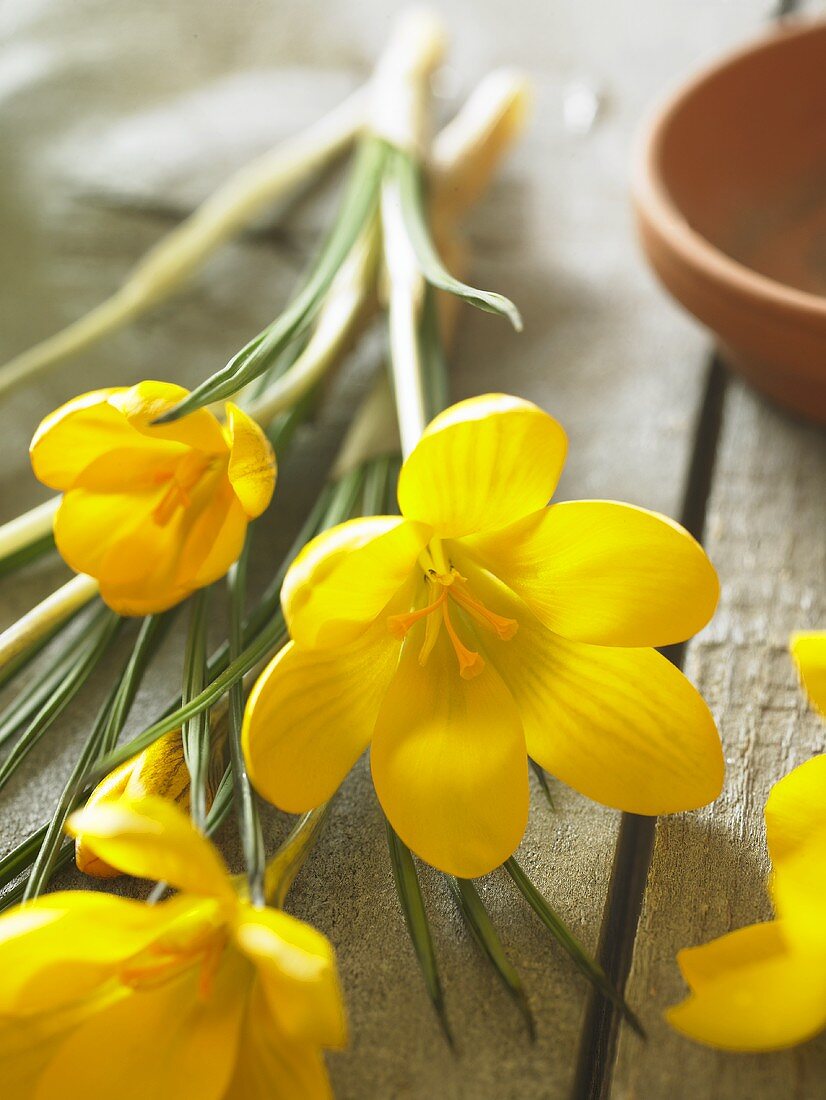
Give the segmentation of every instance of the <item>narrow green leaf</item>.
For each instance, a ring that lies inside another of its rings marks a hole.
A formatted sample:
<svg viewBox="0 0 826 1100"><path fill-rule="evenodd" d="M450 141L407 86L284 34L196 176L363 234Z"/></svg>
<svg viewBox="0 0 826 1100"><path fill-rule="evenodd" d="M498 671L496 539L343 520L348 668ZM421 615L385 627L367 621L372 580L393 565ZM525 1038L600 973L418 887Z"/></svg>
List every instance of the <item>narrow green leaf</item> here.
<svg viewBox="0 0 826 1100"><path fill-rule="evenodd" d="M106 607L94 628L75 652L76 660L61 683L55 689L54 693L36 714L33 720L19 737L11 750L0 766L0 790L7 783L22 762L86 682L111 642L121 622L120 617Z"/></svg>
<svg viewBox="0 0 826 1100"><path fill-rule="evenodd" d="M307 280L293 300L275 321L254 338L229 361L226 366L199 385L182 401L162 416L156 423L169 422L212 402L228 398L269 368L289 344L303 333L313 321L335 276L377 207L380 184L388 154L388 146L374 138L366 138L361 143L338 217Z"/></svg>
<svg viewBox="0 0 826 1100"><path fill-rule="evenodd" d="M46 829L24 889L23 900L29 900L38 896L47 885L54 870L64 838L64 826L70 814L82 800L87 784L87 771L106 748L115 742L123 726L151 655L160 640L159 628L163 620L156 616L144 619L132 652L121 674L100 711L85 744L65 785L51 820Z"/></svg>
<svg viewBox="0 0 826 1100"><path fill-rule="evenodd" d="M412 854L386 819L388 847L397 896L422 974L427 992L436 1012L448 1043L453 1048L454 1042L448 1020L431 931Z"/></svg>
<svg viewBox="0 0 826 1100"><path fill-rule="evenodd" d="M453 277L444 266L432 240L429 227L422 166L416 158L396 148L392 153L389 169L390 176L397 184L408 236L424 278L434 287L462 298L476 308L506 317L518 332L522 329L521 317L515 305L503 295L474 288Z"/></svg>
<svg viewBox="0 0 826 1100"><path fill-rule="evenodd" d="M182 740L185 759L190 776L190 814L197 829L203 829L206 817L207 791L210 760L210 727L208 710L201 709L182 723ZM207 617L209 598L209 588L202 588L192 596L189 629L185 651L182 699L185 706L204 692L207 675Z"/></svg>
<svg viewBox="0 0 826 1100"><path fill-rule="evenodd" d="M235 804L249 886L250 899L255 906L265 905L264 889L265 855L261 824L241 745L241 735L243 716L243 690L241 681L237 681L230 687L228 715L230 752ZM248 536L241 554L227 576L230 596L230 656L236 660L242 650L243 622L247 567L250 540Z"/></svg>
<svg viewBox="0 0 826 1100"><path fill-rule="evenodd" d="M428 285L424 300L419 329L419 344L422 379L427 417L432 419L449 405L449 378L439 322L436 291L432 285Z"/></svg>
<svg viewBox="0 0 826 1100"><path fill-rule="evenodd" d="M555 810L555 804L548 780L547 774L541 766L531 758L529 758L530 763L551 810Z"/></svg>
<svg viewBox="0 0 826 1100"><path fill-rule="evenodd" d="M627 1004L621 992L615 988L603 969L567 927L532 883L514 857L510 857L503 865L525 899L546 927L596 989L620 1010L632 1029L645 1039L645 1032L636 1016Z"/></svg>
<svg viewBox="0 0 826 1100"><path fill-rule="evenodd" d="M507 958L500 938L479 895L471 881L447 875L447 881L465 920L478 944L494 968L500 979L525 1019L531 1040L535 1039L535 1024L519 974Z"/></svg>

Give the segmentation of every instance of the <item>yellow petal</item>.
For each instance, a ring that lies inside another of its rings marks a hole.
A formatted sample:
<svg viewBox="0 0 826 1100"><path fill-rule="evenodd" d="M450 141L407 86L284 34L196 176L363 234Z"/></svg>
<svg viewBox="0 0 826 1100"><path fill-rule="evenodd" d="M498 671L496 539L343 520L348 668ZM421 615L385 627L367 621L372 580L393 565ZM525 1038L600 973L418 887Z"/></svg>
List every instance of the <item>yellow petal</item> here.
<svg viewBox="0 0 826 1100"><path fill-rule="evenodd" d="M126 419L132 428L155 441L164 440L179 442L208 454L225 455L228 448L221 426L214 414L204 407L168 424L159 425L152 422L185 397L189 391L179 385L155 381L143 381L126 390L118 390L109 401Z"/></svg>
<svg viewBox="0 0 826 1100"><path fill-rule="evenodd" d="M203 500L194 501L185 519L186 528L176 567L176 581L181 587L200 588L212 583L225 575L242 551L248 524L248 517L228 481L222 479Z"/></svg>
<svg viewBox="0 0 826 1100"><path fill-rule="evenodd" d="M134 435L126 421L109 402L109 396L127 391L122 387L93 391L79 396L55 410L41 422L30 444L30 457L35 475L40 481L54 489L63 490L70 488L79 474L93 461L109 448L121 446Z"/></svg>
<svg viewBox="0 0 826 1100"><path fill-rule="evenodd" d="M768 849L774 868L772 892L777 912L795 927L798 935L821 942L826 953L826 822L826 754L820 754L796 768L774 786L768 798L765 810Z"/></svg>
<svg viewBox="0 0 826 1100"><path fill-rule="evenodd" d="M252 993L243 1026L235 1073L224 1100L332 1100L332 1093L323 1059L317 1047L311 1044L296 1043L283 1034L271 1014L259 982Z"/></svg>
<svg viewBox="0 0 826 1100"><path fill-rule="evenodd" d="M579 501L557 504L519 520L505 528L467 541L463 546L520 596L545 626L564 637L594 644L626 646L662 646L685 640L706 625L715 610L720 588L714 568L698 543L682 527L663 516L630 505L609 501Z"/></svg>
<svg viewBox="0 0 826 1100"><path fill-rule="evenodd" d="M384 621L379 621L355 642L336 650L306 651L291 643L281 650L261 675L247 701L243 727L244 751L253 784L267 799L288 812L303 812L328 801L370 741L381 702L397 665L400 644L389 633Z"/></svg>
<svg viewBox="0 0 826 1100"><path fill-rule="evenodd" d="M826 717L826 631L794 634L791 640L791 652L797 666L801 680L812 704L822 714Z"/></svg>
<svg viewBox="0 0 826 1100"><path fill-rule="evenodd" d="M185 513L183 509L165 525L154 524L151 513L162 496L162 490L124 493L101 494L75 489L65 495L55 516L54 531L58 550L69 566L77 572L89 574L99 580L104 601L114 610L123 615L140 615L163 610L177 603L192 591L191 586L179 584L176 579L177 559L185 528Z"/></svg>
<svg viewBox="0 0 826 1100"><path fill-rule="evenodd" d="M564 430L554 419L529 401L501 394L490 394L457 403L435 418L405 462L399 478L398 497L404 517L431 525L438 537L458 537L503 526L546 505L554 491L565 461L567 439Z"/></svg>
<svg viewBox="0 0 826 1100"><path fill-rule="evenodd" d="M773 786L765 807L767 838L770 857L775 866L798 853L815 839L821 840L826 832L826 754L819 754L797 767Z"/></svg>
<svg viewBox="0 0 826 1100"><path fill-rule="evenodd" d="M110 977L127 959L141 951L161 936L180 911L176 900L155 906L98 892L77 890L52 893L10 910L0 917L0 1015L18 1012L31 1013L55 1009L85 995Z"/></svg>
<svg viewBox="0 0 826 1100"><path fill-rule="evenodd" d="M351 520L320 534L303 549L288 570L282 590L282 604L292 639L305 648L338 647L354 640L376 619L409 577L430 533L423 525L408 522L398 517L377 516Z"/></svg>
<svg viewBox="0 0 826 1100"><path fill-rule="evenodd" d="M528 801L527 760L519 715L507 689L490 664L474 679L463 679L443 629L424 667L418 662L419 644L411 638L403 648L401 661L378 717L371 751L372 775L382 808L401 839L424 860L443 871L465 878L483 875L507 859L520 842L527 821Z"/></svg>
<svg viewBox="0 0 826 1100"><path fill-rule="evenodd" d="M37 1100L64 1097L68 1100L112 1096L125 1100L145 1100L149 1097L222 1100L233 1074L244 1013L253 978L252 968L238 955L227 957L204 989L201 968L195 964L176 978L139 990L85 1020L54 1052L34 1094Z"/></svg>
<svg viewBox="0 0 826 1100"><path fill-rule="evenodd" d="M139 799L121 799L85 808L72 815L66 829L74 837L82 833L88 846L107 862L127 874L142 878L164 881L187 893L229 899L235 896L223 862L214 846L196 830L187 817L171 803L155 796Z"/></svg>
<svg viewBox="0 0 826 1100"><path fill-rule="evenodd" d="M87 805L93 805L101 801L116 799L124 794L137 758L132 758L108 774L95 788L87 801ZM92 877L104 879L118 877L120 872L100 858L84 841L83 835L79 834L75 841L75 862L79 871Z"/></svg>
<svg viewBox="0 0 826 1100"><path fill-rule="evenodd" d="M341 1048L346 1044L347 1032L334 952L329 940L319 931L283 912L270 909L258 909L244 905L235 928L235 936L239 949L254 963L271 1012L283 1033L290 1039L328 1048Z"/></svg>
<svg viewBox="0 0 826 1100"><path fill-rule="evenodd" d="M781 921L745 927L702 946L682 951L677 958L685 978L695 992L686 1001L668 1010L666 1016L671 1025L692 1039L722 1049L745 1051L773 1050L795 1045L815 1035L826 1026L826 957L816 958L799 953L784 936Z"/></svg>
<svg viewBox="0 0 826 1100"><path fill-rule="evenodd" d="M572 642L551 633L507 589L469 563L460 564L470 586L492 611L518 621L518 630L510 641L480 637L488 658L494 663L518 704L529 753L542 767L590 798L615 808L642 814L671 813L704 805L719 795L724 775L721 743L712 716L700 695L679 670L653 649L616 648Z"/></svg>
<svg viewBox="0 0 826 1100"><path fill-rule="evenodd" d="M274 490L276 475L276 465L274 453L268 439L258 424L235 404L228 402L226 406L227 420L227 431L230 441L230 454L228 475L234 491L248 517L254 518L262 514L269 504Z"/></svg>

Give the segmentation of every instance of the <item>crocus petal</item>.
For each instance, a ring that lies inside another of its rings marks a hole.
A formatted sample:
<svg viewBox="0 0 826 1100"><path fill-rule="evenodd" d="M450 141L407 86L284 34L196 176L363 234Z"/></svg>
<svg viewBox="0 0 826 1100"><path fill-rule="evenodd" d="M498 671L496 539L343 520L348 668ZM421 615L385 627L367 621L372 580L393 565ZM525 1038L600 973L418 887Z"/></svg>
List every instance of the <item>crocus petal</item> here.
<svg viewBox="0 0 826 1100"><path fill-rule="evenodd" d="M469 562L459 565L475 594L493 611L518 622L518 632L508 641L479 636L487 657L494 663L515 699L523 722L528 752L543 768L590 798L615 808L642 814L663 814L703 806L719 794L723 777L722 747L713 719L703 699L682 673L655 650L596 646L570 641L550 632L503 586Z"/></svg>
<svg viewBox="0 0 826 1100"><path fill-rule="evenodd" d="M290 642L275 657L259 678L247 702L243 726L244 751L253 784L267 799L285 811L297 813L312 809L331 797L370 741L381 702L397 665L400 644L390 634L382 620L355 642L336 650L307 651Z"/></svg>
<svg viewBox="0 0 826 1100"><path fill-rule="evenodd" d="M51 1010L83 996L108 977L127 959L141 951L157 939L178 917L180 910L177 899L152 907L139 902L90 891L66 891L49 894L0 915L0 1015L10 1015L16 1012L30 1013Z"/></svg>
<svg viewBox="0 0 826 1100"><path fill-rule="evenodd" d="M87 466L107 450L133 444L135 433L125 419L108 401L112 395L124 393L126 389L122 387L94 391L78 396L53 412L41 422L30 444L30 456L34 472L39 481L57 490L67 490Z"/></svg>
<svg viewBox="0 0 826 1100"><path fill-rule="evenodd" d="M205 991L200 967L192 966L180 976L134 992L102 1011L88 1017L54 1052L34 1092L35 1100L49 1100L53 1097L103 1097L116 1094L120 1100L144 1100L148 1097L177 1097L222 1100L233 1073L241 1026L253 976L252 968L238 955L225 958Z"/></svg>
<svg viewBox="0 0 826 1100"><path fill-rule="evenodd" d="M802 683L814 707L826 717L826 631L794 634L791 640L791 651L799 672Z"/></svg>
<svg viewBox="0 0 826 1100"><path fill-rule="evenodd" d="M463 679L443 629L424 667L418 662L418 646L411 640L405 645L397 673L393 679L378 718L371 751L372 775L382 808L401 839L422 858L442 871L466 878L484 875L509 857L520 842L527 821L528 803L527 763L524 738L516 706L502 680L489 664L474 679Z"/></svg>
<svg viewBox="0 0 826 1100"><path fill-rule="evenodd" d="M230 454L228 472L229 481L247 516L254 518L262 514L269 504L274 490L276 475L276 464L273 450L266 436L258 424L235 404L228 402L226 406L227 420L226 432L230 441Z"/></svg>
<svg viewBox="0 0 826 1100"><path fill-rule="evenodd" d="M168 440L178 442L207 454L226 454L228 448L221 426L215 416L206 408L199 409L175 421L161 425L153 423L156 419L188 395L188 390L176 384L156 381L143 381L128 389L118 391L111 396L110 402L137 432L155 441Z"/></svg>
<svg viewBox="0 0 826 1100"><path fill-rule="evenodd" d="M176 568L176 580L179 585L194 588L203 587L224 576L242 552L248 524L248 517L229 483L222 480L207 493L199 494L205 498L186 512L186 533L180 550Z"/></svg>
<svg viewBox="0 0 826 1100"><path fill-rule="evenodd" d="M438 537L457 537L501 527L546 505L556 486L566 457L567 439L564 430L552 417L530 402L503 394L490 394L457 403L435 418L403 465L398 484L398 499L403 516L431 525Z"/></svg>
<svg viewBox="0 0 826 1100"><path fill-rule="evenodd" d="M151 579L157 589L167 589L174 575L179 541L182 536L184 514L182 510L165 525L155 524L151 513L161 499L163 489L156 489L137 492L100 494L82 489L72 490L63 497L54 520L54 534L59 553L73 570L95 576L114 590L138 591Z"/></svg>
<svg viewBox="0 0 826 1100"><path fill-rule="evenodd" d="M767 837L770 858L775 867L789 858L793 857L815 840L821 841L826 833L826 754L819 754L794 769L774 785L767 800L765 810Z"/></svg>
<svg viewBox="0 0 826 1100"><path fill-rule="evenodd" d="M171 803L157 797L148 796L140 799L122 798L114 802L103 802L84 808L71 816L66 829L73 836L83 835L85 843L110 865L136 877L164 881L188 893L212 897L231 899L235 896L222 860L214 846L197 831L187 817Z"/></svg>
<svg viewBox="0 0 826 1100"><path fill-rule="evenodd" d="M826 916L826 763L826 754L820 754L796 768L774 786L767 801L765 811L768 849L773 866L772 893L778 913L804 937L811 935L823 942Z"/></svg>
<svg viewBox="0 0 826 1100"><path fill-rule="evenodd" d="M322 533L308 543L289 568L282 589L282 606L292 638L300 645L307 648L336 647L353 641L373 622L409 577L430 533L426 527L397 517L377 516L351 520Z"/></svg>
<svg viewBox="0 0 826 1100"><path fill-rule="evenodd" d="M283 1033L290 1039L328 1048L341 1048L346 1044L347 1033L333 947L323 934L301 921L281 911L244 906L234 930L238 948L254 963L271 1012Z"/></svg>
<svg viewBox="0 0 826 1100"><path fill-rule="evenodd" d="M317 1047L311 1044L296 1043L283 1034L271 1014L263 992L258 982L250 999L243 1027L234 1076L223 1100L327 1100L331 1100L332 1095L323 1058Z"/></svg>
<svg viewBox="0 0 826 1100"><path fill-rule="evenodd" d="M667 1019L673 1027L693 1039L721 1049L745 1051L771 1050L791 1046L810 1038L826 1026L826 958L817 959L798 952L786 937L782 922L769 922L740 929L702 946L681 951L677 958L686 980L694 992L686 1001L668 1010Z"/></svg>
<svg viewBox="0 0 826 1100"><path fill-rule="evenodd" d="M609 501L579 501L556 504L519 520L505 528L467 541L463 546L519 595L546 627L570 639L595 644L640 647L668 645L690 637L709 622L718 601L719 585L716 573L700 545L682 527L663 516L626 504Z"/></svg>

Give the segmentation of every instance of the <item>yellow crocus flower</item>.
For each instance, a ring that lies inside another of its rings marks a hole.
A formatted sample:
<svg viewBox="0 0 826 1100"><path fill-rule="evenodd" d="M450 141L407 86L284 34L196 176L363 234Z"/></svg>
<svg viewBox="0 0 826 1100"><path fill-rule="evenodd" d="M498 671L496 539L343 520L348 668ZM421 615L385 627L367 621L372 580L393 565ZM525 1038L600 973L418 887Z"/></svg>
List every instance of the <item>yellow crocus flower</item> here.
<svg viewBox="0 0 826 1100"><path fill-rule="evenodd" d="M83 834L103 860L129 874L167 881L182 892L157 906L96 892L71 891L49 894L9 911L0 918L0 1094L19 1100L65 1100L113 1095L122 1100L174 1097L184 1100L301 1100L331 1095L321 1050L344 1045L346 1032L333 949L323 934L279 910L252 907L236 891L219 854L175 806L158 798L102 803L72 816L69 831Z"/></svg>
<svg viewBox="0 0 826 1100"><path fill-rule="evenodd" d="M826 1028L826 754L818 755L797 767L773 787L765 807L766 839L773 870L770 885L776 919L742 928L701 946L680 951L676 960L692 993L685 1001L665 1013L670 1025L694 1040L723 1049L739 1051L765 1051L785 1048L805 1041ZM790 647L811 702L822 713L826 713L826 632L794 635Z"/></svg>
<svg viewBox="0 0 826 1100"><path fill-rule="evenodd" d="M132 387L99 390L77 397L48 416L38 427L29 450L37 479L64 494L53 523L57 547L70 568L98 579L103 600L122 615L143 615L162 611L222 576L240 554L249 520L261 514L270 502L275 482L275 459L268 441L258 425L238 407L228 402L225 426L205 408L169 424L157 425L152 422L188 394L174 384L146 381Z"/></svg>
<svg viewBox="0 0 826 1100"><path fill-rule="evenodd" d="M650 511L611 501L568 502L547 507L567 454L565 432L553 418L526 400L496 393L461 402L435 418L405 462L397 485L401 515L352 520L318 536L298 555L285 578L281 601L293 640L272 661L251 693L244 720L244 745L254 785L276 805L295 813L327 801L369 743L375 787L385 813L405 843L436 868L465 877L482 875L509 857L523 835L528 809L527 754L562 780L602 803L637 813L656 814L697 807L713 799L721 788L723 765L719 735L704 701L680 672L652 648L685 639L707 623L718 601L718 577L698 543L681 527Z"/></svg>

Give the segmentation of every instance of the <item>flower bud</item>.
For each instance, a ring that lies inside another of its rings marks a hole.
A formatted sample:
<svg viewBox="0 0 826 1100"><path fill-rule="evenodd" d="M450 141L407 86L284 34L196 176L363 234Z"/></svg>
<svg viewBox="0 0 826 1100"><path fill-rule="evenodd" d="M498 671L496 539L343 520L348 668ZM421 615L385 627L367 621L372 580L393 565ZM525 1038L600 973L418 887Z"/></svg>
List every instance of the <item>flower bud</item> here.
<svg viewBox="0 0 826 1100"><path fill-rule="evenodd" d="M174 730L160 738L140 753L114 770L99 783L88 799L87 807L124 796L135 798L153 795L175 802L183 809L188 809L190 792L190 777L184 756L181 730ZM76 838L75 859L78 869L85 874L99 878L116 878L121 872L112 867L91 851L80 834Z"/></svg>

